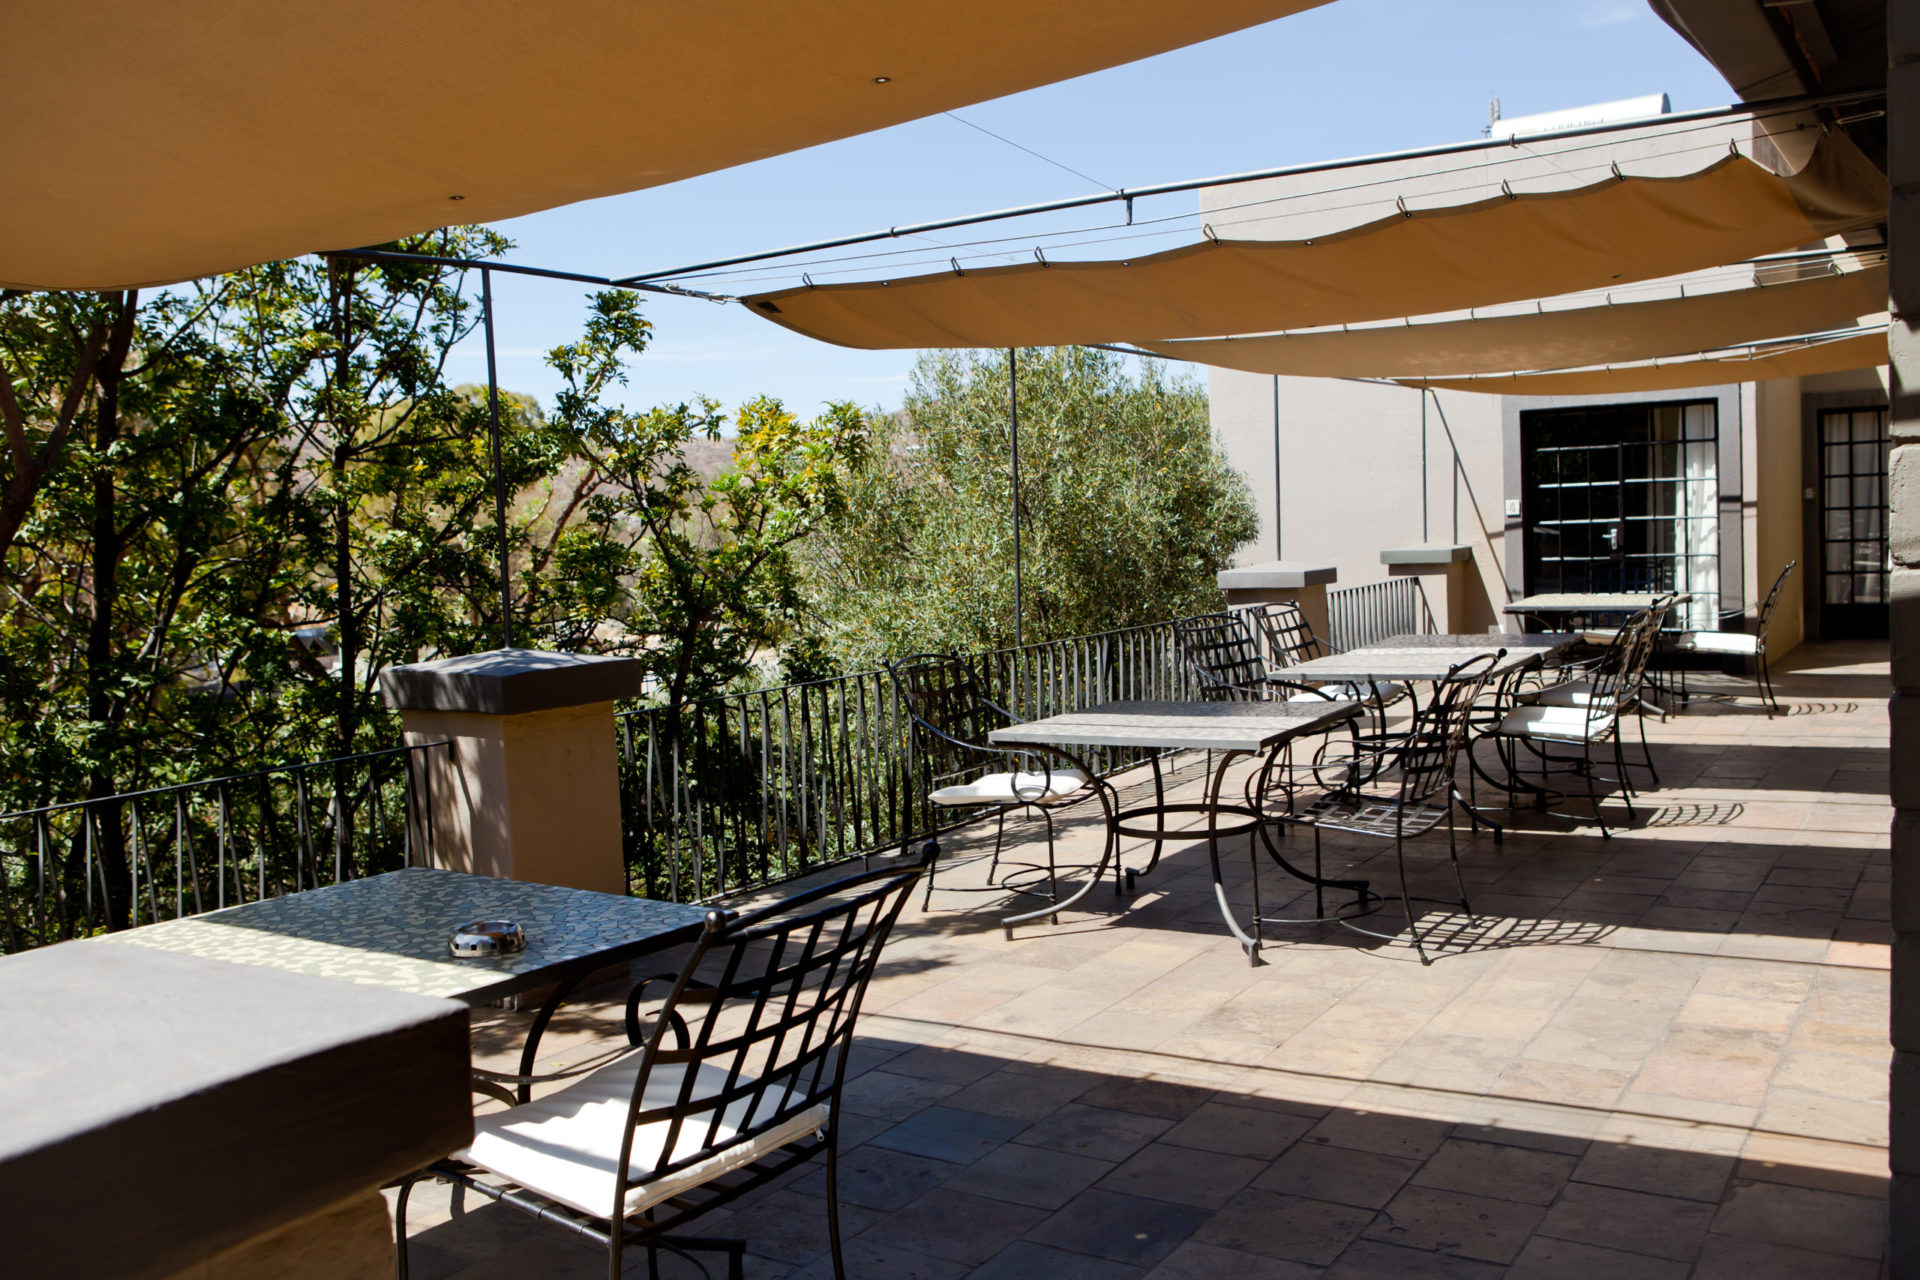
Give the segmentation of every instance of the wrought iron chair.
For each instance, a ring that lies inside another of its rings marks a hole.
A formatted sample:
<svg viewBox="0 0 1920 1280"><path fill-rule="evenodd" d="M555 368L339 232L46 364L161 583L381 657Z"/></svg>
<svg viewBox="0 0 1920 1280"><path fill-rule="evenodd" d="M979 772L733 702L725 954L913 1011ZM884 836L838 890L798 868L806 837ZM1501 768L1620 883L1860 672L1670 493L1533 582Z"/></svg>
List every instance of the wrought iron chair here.
<svg viewBox="0 0 1920 1280"><path fill-rule="evenodd" d="M1317 760L1322 769L1337 767L1345 772L1334 788L1285 820L1310 826L1314 831L1316 865L1321 857L1321 831L1330 830L1394 841L1403 908L1421 963L1431 964L1414 902L1456 904L1471 918L1472 910L1459 872L1456 825L1451 821L1456 800L1455 764L1470 729L1473 708L1505 650L1475 657L1451 668L1424 706L1419 707L1405 732L1378 742L1358 744L1348 760ZM1430 830L1447 821L1450 859L1459 896L1457 900L1414 896L1410 891L1405 858L1405 842ZM1343 918L1341 924L1371 937L1397 938Z"/></svg>
<svg viewBox="0 0 1920 1280"><path fill-rule="evenodd" d="M1246 618L1240 613L1223 612L1188 617L1174 622L1176 644L1196 678L1203 701L1323 702L1330 701L1363 701L1360 697L1341 696L1349 686L1330 688L1292 680L1272 670L1262 654ZM1246 780L1246 792L1250 805L1277 786L1290 805L1302 782L1292 764L1292 742L1270 755ZM1351 721L1347 721L1347 733L1356 734Z"/></svg>
<svg viewBox="0 0 1920 1280"><path fill-rule="evenodd" d="M673 1235L696 1219L821 1154L825 1155L826 1207L834 1276L844 1276L837 1199L837 1139L842 1081L863 993L921 865L872 871L823 885L747 914L714 910L681 970L637 985L627 1001L628 1050L609 1062L556 1076L572 1082L529 1103L477 1118L472 1144L401 1183L395 1211L396 1276L408 1280L406 1209L411 1189L421 1177L438 1176L605 1246L609 1275L619 1280L624 1249L644 1246L653 1275L661 1252L725 1251L731 1280L742 1278L745 1241ZM667 985L649 1023L640 1014L656 981Z"/></svg>
<svg viewBox="0 0 1920 1280"><path fill-rule="evenodd" d="M1772 688L1766 649L1766 642L1772 616L1785 583L1797 565L1797 561L1789 561L1778 576L1759 610L1755 632L1698 631L1683 634L1678 643L1679 651L1729 657L1752 658L1756 664L1756 690L1770 719L1779 712L1780 706Z"/></svg>
<svg viewBox="0 0 1920 1280"><path fill-rule="evenodd" d="M1058 901L1054 824L1049 810L1087 798L1098 790L1096 781L1083 769L1059 763L1043 750L989 745L990 732L1019 722L1017 717L988 698L972 664L955 655L919 654L888 664L888 670L911 721L917 759L930 803L941 808L991 807L995 810L996 836L987 889L1039 892L1038 885L995 884L1003 850L1005 817L1013 810L1037 812L1046 824L1046 865L1018 863L1014 875L1044 873L1048 901ZM935 843L926 868L924 906L931 904L938 850Z"/></svg>
<svg viewBox="0 0 1920 1280"><path fill-rule="evenodd" d="M1276 673L1323 656L1340 651L1313 632L1298 604L1290 602L1270 602L1249 608L1246 612L1260 632L1268 661ZM1412 693L1407 685L1398 683L1314 682L1313 686L1336 700L1359 702L1368 709L1378 733L1385 733L1385 711L1409 697Z"/></svg>
<svg viewBox="0 0 1920 1280"><path fill-rule="evenodd" d="M1613 683L1611 696L1619 703L1619 714L1633 714L1638 723L1644 766L1655 788L1660 783L1644 724L1650 708L1664 717L1665 712L1647 702L1646 691L1651 683L1650 662L1658 647L1674 600L1669 595L1628 619L1622 627L1584 634L1592 642L1602 643L1601 653L1586 661L1561 665L1554 673L1558 678L1553 684L1515 694L1516 705L1571 708L1592 706L1599 695L1595 678L1602 667L1624 667L1622 679ZM1621 759L1621 786L1632 788ZM1621 637L1637 626L1638 630L1623 642Z"/></svg>
<svg viewBox="0 0 1920 1280"><path fill-rule="evenodd" d="M1543 783L1553 765L1566 765L1585 779L1593 817L1605 839L1611 836L1601 810L1597 781L1618 782L1630 820L1636 813L1628 781L1620 725L1621 717L1642 707L1640 688L1648 658L1657 639L1659 619L1654 610L1643 610L1622 626L1602 657L1589 668L1585 679L1557 687L1569 691L1554 702L1538 699L1512 707L1486 735L1498 744L1509 778L1508 790L1532 792L1540 804L1556 793L1543 785L1524 784L1520 776L1518 751L1524 746L1540 764ZM1594 769L1593 750L1611 745L1619 777L1602 780ZM1579 758L1553 754L1556 747L1579 747Z"/></svg>
<svg viewBox="0 0 1920 1280"><path fill-rule="evenodd" d="M1190 616L1174 622L1175 642L1197 679L1202 700L1239 701L1354 700L1309 683L1291 679L1269 665L1243 614L1223 612Z"/></svg>

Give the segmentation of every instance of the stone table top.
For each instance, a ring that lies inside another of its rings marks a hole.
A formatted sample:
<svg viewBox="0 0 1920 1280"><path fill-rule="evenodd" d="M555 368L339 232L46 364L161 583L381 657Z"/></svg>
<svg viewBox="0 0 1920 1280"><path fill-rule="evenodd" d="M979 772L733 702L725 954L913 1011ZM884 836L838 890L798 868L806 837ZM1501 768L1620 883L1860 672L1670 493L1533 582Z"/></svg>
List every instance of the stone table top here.
<svg viewBox="0 0 1920 1280"><path fill-rule="evenodd" d="M1549 635L1435 635L1394 637L1376 644L1296 664L1277 673L1282 679L1303 681L1334 681L1364 679L1392 681L1437 681L1445 678L1451 668L1478 656L1508 650L1491 667L1491 675L1501 675L1541 660L1545 655L1570 645L1579 637L1574 632Z"/></svg>
<svg viewBox="0 0 1920 1280"><path fill-rule="evenodd" d="M704 924L707 908L426 868L411 868L107 935L102 943L145 947L478 1004L590 971L692 938ZM472 920L505 918L517 921L527 933L528 947L518 954L484 959L456 959L447 952L447 940L456 927Z"/></svg>
<svg viewBox="0 0 1920 1280"><path fill-rule="evenodd" d="M995 730L988 741L1003 746L1118 746L1148 748L1259 752L1286 740L1327 727L1356 715L1358 703L1332 700L1321 702L1226 702L1118 701Z"/></svg>
<svg viewBox="0 0 1920 1280"><path fill-rule="evenodd" d="M1506 613L1548 613L1629 612L1650 608L1656 601L1670 597L1677 603L1688 603L1694 598L1690 592L1672 593L1546 593L1522 597L1503 606Z"/></svg>

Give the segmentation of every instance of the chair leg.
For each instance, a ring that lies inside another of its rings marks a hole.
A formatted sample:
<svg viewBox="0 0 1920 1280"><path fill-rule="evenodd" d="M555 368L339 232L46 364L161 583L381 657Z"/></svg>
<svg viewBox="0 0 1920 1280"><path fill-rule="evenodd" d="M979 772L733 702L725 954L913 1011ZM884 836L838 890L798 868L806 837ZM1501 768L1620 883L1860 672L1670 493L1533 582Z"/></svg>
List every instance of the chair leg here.
<svg viewBox="0 0 1920 1280"><path fill-rule="evenodd" d="M934 876L940 851L937 838L930 838L923 847L926 885L923 897L922 911L930 910L931 895L934 888Z"/></svg>
<svg viewBox="0 0 1920 1280"><path fill-rule="evenodd" d="M621 1219L616 1216L609 1224L608 1261L608 1280L622 1280L625 1225Z"/></svg>
<svg viewBox="0 0 1920 1280"><path fill-rule="evenodd" d="M996 874L1003 846L1005 817L1007 813L1007 807L1001 807L998 811L997 818L996 841L989 871L990 884Z"/></svg>
<svg viewBox="0 0 1920 1280"><path fill-rule="evenodd" d="M1771 684L1770 671L1764 649L1758 656L1759 682L1762 689L1763 702L1767 709L1768 718L1772 719L1779 710L1779 705Z"/></svg>
<svg viewBox="0 0 1920 1280"><path fill-rule="evenodd" d="M1449 834L1449 852L1461 907L1471 923L1473 916L1473 912L1466 892L1458 858L1457 841L1457 825L1455 821L1455 813L1456 803L1450 799L1447 818Z"/></svg>
<svg viewBox="0 0 1920 1280"><path fill-rule="evenodd" d="M1050 812L1044 808L1038 809L1046 826L1048 880L1048 894L1050 902L1058 902L1056 871L1055 834ZM1057 926L1059 922L1056 914L1050 917L1051 924Z"/></svg>
<svg viewBox="0 0 1920 1280"><path fill-rule="evenodd" d="M1408 927L1422 966L1430 965L1431 961L1424 949L1423 940L1410 893L1404 857L1404 836L1396 830L1396 856L1404 909L1407 917Z"/></svg>
<svg viewBox="0 0 1920 1280"><path fill-rule="evenodd" d="M1633 800L1634 790L1628 778L1621 733L1616 725L1613 742L1616 767L1623 798L1627 808L1630 821L1636 816Z"/></svg>
<svg viewBox="0 0 1920 1280"><path fill-rule="evenodd" d="M836 1132L830 1136L827 1147L825 1175L828 1227L833 1274L836 1280L845 1280L844 1256L838 1209L837 1168L838 1145Z"/></svg>
<svg viewBox="0 0 1920 1280"><path fill-rule="evenodd" d="M1587 742L1583 744L1584 773L1586 778L1590 801L1596 823L1600 828L1603 839L1610 839L1611 835L1601 811L1600 799L1597 791L1591 757L1591 743Z"/></svg>
<svg viewBox="0 0 1920 1280"><path fill-rule="evenodd" d="M1643 712L1638 718L1642 747L1643 758L1649 774L1651 789L1657 790L1661 785L1655 764L1651 755L1650 745L1645 725L1645 716Z"/></svg>
<svg viewBox="0 0 1920 1280"><path fill-rule="evenodd" d="M394 1215L395 1261L395 1280L409 1280L409 1267L406 1228L406 1214L411 1191L417 1179L409 1176L401 1182L396 1199Z"/></svg>

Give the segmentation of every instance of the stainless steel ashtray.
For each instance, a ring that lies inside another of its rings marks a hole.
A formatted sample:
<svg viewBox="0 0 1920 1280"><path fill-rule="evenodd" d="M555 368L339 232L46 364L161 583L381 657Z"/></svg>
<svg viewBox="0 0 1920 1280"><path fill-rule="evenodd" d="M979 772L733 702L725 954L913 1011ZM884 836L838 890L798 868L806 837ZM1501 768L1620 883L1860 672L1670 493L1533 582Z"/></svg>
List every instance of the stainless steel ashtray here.
<svg viewBox="0 0 1920 1280"><path fill-rule="evenodd" d="M452 956L462 958L487 958L522 952L527 946L526 934L517 922L509 920L481 920L467 923L457 927L447 943Z"/></svg>

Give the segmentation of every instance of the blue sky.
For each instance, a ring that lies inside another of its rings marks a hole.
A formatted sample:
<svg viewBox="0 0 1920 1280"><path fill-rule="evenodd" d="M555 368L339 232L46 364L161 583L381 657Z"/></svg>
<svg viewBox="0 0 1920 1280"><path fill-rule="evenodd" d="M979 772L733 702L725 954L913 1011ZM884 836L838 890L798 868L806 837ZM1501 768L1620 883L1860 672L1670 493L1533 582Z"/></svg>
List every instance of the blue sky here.
<svg viewBox="0 0 1920 1280"><path fill-rule="evenodd" d="M1335 0L1319 9L1148 60L963 109L956 114L1112 186L1134 186L1463 140L1480 134L1493 95L1511 117L1650 93L1668 92L1675 110L1721 105L1734 97L1719 76L1639 0ZM571 206L497 224L518 246L510 261L619 276L843 234L1087 193L1091 184L951 119L937 116L659 188ZM830 399L896 409L904 392L914 353L853 351L816 343L755 318L740 307L674 299L649 300L655 343L633 366L625 399L636 407L708 394L729 407L762 392L809 416ZM568 283L499 277L495 287L502 385L550 400L557 383L542 354L578 332L588 293ZM484 380L483 352L472 342L452 358L456 380ZM1192 210L1195 196L1166 197L1155 212Z"/></svg>

